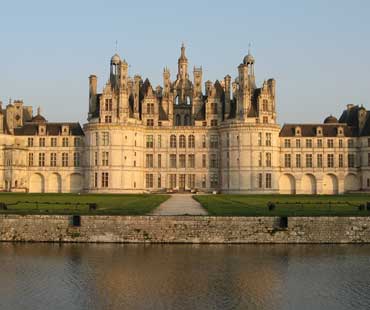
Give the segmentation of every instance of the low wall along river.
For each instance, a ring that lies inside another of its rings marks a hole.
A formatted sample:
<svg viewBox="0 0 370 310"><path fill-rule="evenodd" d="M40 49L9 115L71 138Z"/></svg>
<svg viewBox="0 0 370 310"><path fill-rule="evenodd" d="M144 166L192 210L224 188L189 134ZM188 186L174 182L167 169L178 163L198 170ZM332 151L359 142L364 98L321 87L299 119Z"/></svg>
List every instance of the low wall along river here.
<svg viewBox="0 0 370 310"><path fill-rule="evenodd" d="M37 215L22 216L18 215L0 215L0 241L58 242L107 242L130 243L370 243L370 217L225 217L203 216L73 216Z"/></svg>

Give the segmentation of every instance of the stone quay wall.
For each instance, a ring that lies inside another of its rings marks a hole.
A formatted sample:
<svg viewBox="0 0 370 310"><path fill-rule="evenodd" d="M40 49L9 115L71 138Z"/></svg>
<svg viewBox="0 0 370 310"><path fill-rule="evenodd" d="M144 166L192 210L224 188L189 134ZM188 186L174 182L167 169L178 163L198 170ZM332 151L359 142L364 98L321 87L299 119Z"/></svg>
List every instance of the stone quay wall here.
<svg viewBox="0 0 370 310"><path fill-rule="evenodd" d="M41 242L105 242L128 243L370 243L370 217L251 217L180 216L76 216L32 215L25 216L17 215L0 215L0 241Z"/></svg>

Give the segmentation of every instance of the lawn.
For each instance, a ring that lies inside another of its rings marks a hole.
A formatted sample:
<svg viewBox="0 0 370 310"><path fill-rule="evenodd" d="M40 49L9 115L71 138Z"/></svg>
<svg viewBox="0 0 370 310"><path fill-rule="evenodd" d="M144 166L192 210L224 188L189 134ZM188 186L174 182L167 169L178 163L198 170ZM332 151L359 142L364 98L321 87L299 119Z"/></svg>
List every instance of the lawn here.
<svg viewBox="0 0 370 310"><path fill-rule="evenodd" d="M200 202L210 215L223 216L370 216L370 211L366 209L366 202L370 200L370 195L366 194L350 194L346 195L335 195L331 196L323 195L197 195L192 197ZM275 210L270 210L267 206L270 201L275 205ZM365 209L360 211L358 205L364 204Z"/></svg>
<svg viewBox="0 0 370 310"><path fill-rule="evenodd" d="M113 194L30 194L8 193L0 193L0 203L6 203L6 210L0 208L0 214L67 214L96 215L142 215L150 212L161 203L170 197L166 195L128 194L127 195ZM89 203L96 203L96 210L90 210Z"/></svg>

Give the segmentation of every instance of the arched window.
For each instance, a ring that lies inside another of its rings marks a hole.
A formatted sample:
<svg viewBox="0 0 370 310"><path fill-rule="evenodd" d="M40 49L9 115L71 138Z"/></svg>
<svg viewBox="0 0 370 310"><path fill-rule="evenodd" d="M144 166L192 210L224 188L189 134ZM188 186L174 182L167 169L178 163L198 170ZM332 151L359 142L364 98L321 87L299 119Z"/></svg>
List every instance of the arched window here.
<svg viewBox="0 0 370 310"><path fill-rule="evenodd" d="M195 146L195 139L194 135L189 135L188 140L188 147L190 148L194 148Z"/></svg>
<svg viewBox="0 0 370 310"><path fill-rule="evenodd" d="M191 104L191 101L189 96L187 96L186 99L186 104L189 105Z"/></svg>
<svg viewBox="0 0 370 310"><path fill-rule="evenodd" d="M176 137L175 135L171 135L170 138L170 147L172 148L176 148Z"/></svg>
<svg viewBox="0 0 370 310"><path fill-rule="evenodd" d="M189 115L185 115L184 118L184 126L186 126L190 125L190 119Z"/></svg>
<svg viewBox="0 0 370 310"><path fill-rule="evenodd" d="M178 113L176 116L176 126L180 126L181 124L181 117Z"/></svg>
<svg viewBox="0 0 370 310"><path fill-rule="evenodd" d="M179 98L180 97L176 96L175 101L175 105L178 105L179 103Z"/></svg>
<svg viewBox="0 0 370 310"><path fill-rule="evenodd" d="M186 139L184 135L180 135L179 140L179 147L181 148L185 148L186 146Z"/></svg>

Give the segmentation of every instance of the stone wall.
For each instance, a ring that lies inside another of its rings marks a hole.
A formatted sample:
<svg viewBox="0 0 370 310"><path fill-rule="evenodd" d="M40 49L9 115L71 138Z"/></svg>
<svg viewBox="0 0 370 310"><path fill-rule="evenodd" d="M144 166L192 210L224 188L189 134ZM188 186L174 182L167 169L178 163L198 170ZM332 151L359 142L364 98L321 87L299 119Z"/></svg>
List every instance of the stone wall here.
<svg viewBox="0 0 370 310"><path fill-rule="evenodd" d="M37 216L0 215L0 241L70 242L93 242L180 243L370 243L370 217L291 217L287 218L271 217L224 217L202 216L80 216L80 226L73 226L72 216L51 216L47 215Z"/></svg>

